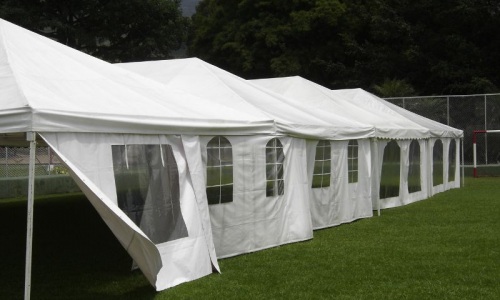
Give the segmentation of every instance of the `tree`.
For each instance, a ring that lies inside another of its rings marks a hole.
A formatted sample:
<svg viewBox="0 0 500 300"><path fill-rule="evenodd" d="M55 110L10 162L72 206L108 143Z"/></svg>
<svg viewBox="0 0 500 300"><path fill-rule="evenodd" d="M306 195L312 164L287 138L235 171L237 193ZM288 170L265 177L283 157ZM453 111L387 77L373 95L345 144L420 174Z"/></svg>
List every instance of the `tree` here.
<svg viewBox="0 0 500 300"><path fill-rule="evenodd" d="M276 0L239 0L205 0L200 3L192 21L193 27L190 33L189 54L197 56L232 72L247 78L294 75L299 75L331 88L361 87L370 90L388 78L402 78L415 89L415 94L474 93L498 91L500 85L500 7L496 1L486 0L417 1L401 0L353 0L349 1L337 0Z"/></svg>
<svg viewBox="0 0 500 300"><path fill-rule="evenodd" d="M197 56L236 74L247 77L260 77L294 75L318 75L319 82L327 74L334 72L335 66L331 64L330 56L328 49L335 46L335 26L339 18L344 12L344 6L337 0L315 0L239 1L226 1L204 0L198 6L197 11L192 20L194 26L190 35L189 54ZM321 43L326 43L321 47L317 47Z"/></svg>
<svg viewBox="0 0 500 300"><path fill-rule="evenodd" d="M172 51L178 49L185 40L188 26L188 19L182 16L179 0L64 0L0 0L0 17L74 48L108 61L113 62L170 58Z"/></svg>
<svg viewBox="0 0 500 300"><path fill-rule="evenodd" d="M373 88L377 95L384 98L389 97L398 97L411 96L415 95L415 91L413 87L408 83L404 80L394 79L386 79L382 84L378 85L374 85Z"/></svg>

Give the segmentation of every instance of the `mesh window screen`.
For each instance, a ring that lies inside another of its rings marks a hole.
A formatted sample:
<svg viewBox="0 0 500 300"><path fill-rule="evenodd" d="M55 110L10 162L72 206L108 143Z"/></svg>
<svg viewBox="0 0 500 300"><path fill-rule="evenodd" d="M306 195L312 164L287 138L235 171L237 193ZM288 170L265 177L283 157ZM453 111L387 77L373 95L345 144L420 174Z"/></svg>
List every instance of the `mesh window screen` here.
<svg viewBox="0 0 500 300"><path fill-rule="evenodd" d="M266 146L266 196L276 196L284 194L284 156L283 147L281 143L278 138L274 138L268 142Z"/></svg>
<svg viewBox="0 0 500 300"><path fill-rule="evenodd" d="M315 160L313 177L312 188L317 188L328 187L330 186L331 170L331 146L329 141L319 141L319 142L316 148Z"/></svg>
<svg viewBox="0 0 500 300"><path fill-rule="evenodd" d="M448 171L448 181L451 182L455 181L456 157L456 141L452 139L449 148L449 152Z"/></svg>
<svg viewBox="0 0 500 300"><path fill-rule="evenodd" d="M433 186L437 186L441 184L443 184L443 151L443 144L441 140L437 140L434 145L433 150Z"/></svg>
<svg viewBox="0 0 500 300"><path fill-rule="evenodd" d="M358 182L358 142L355 140L350 140L348 144L348 182L350 183L354 183Z"/></svg>
<svg viewBox="0 0 500 300"><path fill-rule="evenodd" d="M408 189L409 193L412 193L421 191L421 172L420 167L421 161L420 146L418 140L413 140L410 145L409 152L409 158L408 181Z"/></svg>
<svg viewBox="0 0 500 300"><path fill-rule="evenodd" d="M176 162L170 145L112 145L113 164L118 205L137 226L156 244L174 240L189 236L180 208L179 175Z"/></svg>
<svg viewBox="0 0 500 300"><path fill-rule="evenodd" d="M396 141L390 141L386 146L384 151L381 176L380 185L380 191L379 195L381 199L399 196L400 176L400 148Z"/></svg>
<svg viewBox="0 0 500 300"><path fill-rule="evenodd" d="M232 147L230 142L225 137L217 136L210 140L207 146L207 196L209 204L217 204L231 202L233 201L233 166Z"/></svg>

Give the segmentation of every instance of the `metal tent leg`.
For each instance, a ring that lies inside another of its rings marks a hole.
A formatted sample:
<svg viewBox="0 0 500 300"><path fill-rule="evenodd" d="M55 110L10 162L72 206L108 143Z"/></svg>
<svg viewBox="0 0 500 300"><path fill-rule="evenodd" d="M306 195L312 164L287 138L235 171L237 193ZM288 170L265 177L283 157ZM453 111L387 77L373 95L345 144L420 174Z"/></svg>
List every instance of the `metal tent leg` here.
<svg viewBox="0 0 500 300"><path fill-rule="evenodd" d="M34 192L35 168L36 146L36 132L27 132L27 139L30 143L29 173L28 193L27 212L27 223L26 246L26 251L25 274L25 284L24 299L30 299L31 283L31 275L32 253L33 224Z"/></svg>

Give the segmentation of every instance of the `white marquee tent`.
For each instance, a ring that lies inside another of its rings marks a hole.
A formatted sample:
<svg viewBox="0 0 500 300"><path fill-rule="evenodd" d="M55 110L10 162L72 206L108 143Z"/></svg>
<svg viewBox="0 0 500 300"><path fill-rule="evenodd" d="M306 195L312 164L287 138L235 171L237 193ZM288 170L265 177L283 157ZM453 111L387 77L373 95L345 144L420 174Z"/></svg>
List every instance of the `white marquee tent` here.
<svg viewBox="0 0 500 300"><path fill-rule="evenodd" d="M206 106L201 98L183 91L175 90L87 55L0 19L0 144L6 145L23 143L31 148L30 169L33 170L35 142L48 144L71 170L72 176L117 238L154 287L160 290L212 273L213 269L219 270L213 243L205 187L205 174L202 168L199 134L267 135L276 133L274 120L256 110L242 110L222 103ZM31 238L32 221L28 221L27 245L26 298L30 295ZM32 220L33 192L33 173L30 173L30 183L28 220ZM162 218L167 213L171 218Z"/></svg>
<svg viewBox="0 0 500 300"><path fill-rule="evenodd" d="M313 217L313 228L323 227L372 216L369 176L361 176L357 197L348 197L347 174L347 139L360 139L360 174L368 174L370 155L368 137L373 134L373 127L350 120L333 112L319 111L292 101L286 98L253 85L247 81L196 58L183 59L120 64L120 66L161 82L170 87L186 90L201 96L210 97L213 103L226 102L239 106L241 102L256 107L274 119L281 132L289 136L280 138L283 144L285 160L284 195L278 197L276 203L260 191L265 187L266 169L256 167L263 164L265 143L270 139L256 136L248 137L226 136L232 146L232 155L234 162L234 199L229 203L209 205L215 246L219 257L225 257L301 240L312 238L311 217L309 210L316 207L326 213L320 225ZM331 175L328 169L328 183L312 188L317 146L320 140L327 140L328 164L340 165L343 171ZM319 122L328 128L333 128L326 134L310 127ZM203 153L207 152L207 146L213 136L205 136ZM310 205L309 200L314 195L321 205ZM203 158L207 169L207 157ZM294 209L293 213L285 211Z"/></svg>
<svg viewBox="0 0 500 300"><path fill-rule="evenodd" d="M443 140L443 163L448 166L451 141L461 136L460 132L449 130L420 117L411 115L362 92L344 91L341 96L322 87L306 88L307 81L297 90L281 88L273 91L249 82L197 59L178 60L116 66L96 59L0 19L0 145L31 145L30 167L33 171L35 143L49 145L69 168L72 176L114 234L155 288L161 290L211 273L213 269L219 270L217 257L225 257L301 240L312 238L312 230L371 216L373 203L378 203L378 189L385 141L396 139L401 147L403 165L407 165L411 140L418 140L422 154L419 171L432 187L425 196L457 185L459 174L452 178L445 167L441 186L433 186L429 177L433 165L431 152L436 141ZM31 255L33 176L31 172L28 206L27 273L25 295L29 298ZM382 206L389 207L408 201L409 197L398 196L399 202L386 200Z"/></svg>
<svg viewBox="0 0 500 300"><path fill-rule="evenodd" d="M252 80L253 83L274 91L304 105L312 106L322 110L330 110L339 112L343 115L376 128L372 141L372 196L373 209L388 208L402 205L427 198L433 194L454 187L459 187L460 182L459 163L459 150L456 146L463 135L461 131L417 115L389 103L361 89L341 90L330 90L300 77L289 77ZM385 189L384 179L397 178L399 186ZM440 151L436 151L434 146L436 142L441 145ZM399 166L391 171L390 164ZM442 181L433 179L442 176Z"/></svg>
<svg viewBox="0 0 500 300"><path fill-rule="evenodd" d="M425 199L437 193L460 186L459 149L460 140L463 136L463 131L448 126L420 116L403 109L361 89L331 91L338 97L345 97L359 106L370 105L390 110L428 129L427 138L418 140L421 156L415 157L415 149L411 146L417 146L417 141L406 140L398 141L401 153L400 166L400 194L392 197L387 197L381 200L382 207L392 207L407 204L419 200ZM412 161L420 157L420 190L412 191L411 183ZM379 161L383 163L385 153L390 153L396 149L385 149L388 143L378 142ZM382 173L377 173L374 177L380 185L384 178ZM383 165L380 166L381 172L383 171Z"/></svg>

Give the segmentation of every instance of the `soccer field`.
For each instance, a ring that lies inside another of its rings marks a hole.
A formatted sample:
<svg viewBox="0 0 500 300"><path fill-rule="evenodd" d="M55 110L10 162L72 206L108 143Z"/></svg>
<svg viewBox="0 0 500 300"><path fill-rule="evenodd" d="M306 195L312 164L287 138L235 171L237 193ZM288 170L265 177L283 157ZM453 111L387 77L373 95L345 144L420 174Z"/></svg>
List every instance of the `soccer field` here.
<svg viewBox="0 0 500 300"><path fill-rule="evenodd" d="M279 247L226 259L220 260L222 274L215 274L157 293L153 290L140 271L130 271L132 261L85 198L77 195L36 200L33 259L32 299L291 299L319 299L323 298L354 299L499 299L500 293L500 178L466 179L465 187L445 192L411 205L382 211L382 215L327 229L315 231L313 240ZM0 234L2 241L0 248L0 299L22 299L24 286L25 206L25 201L0 201Z"/></svg>

